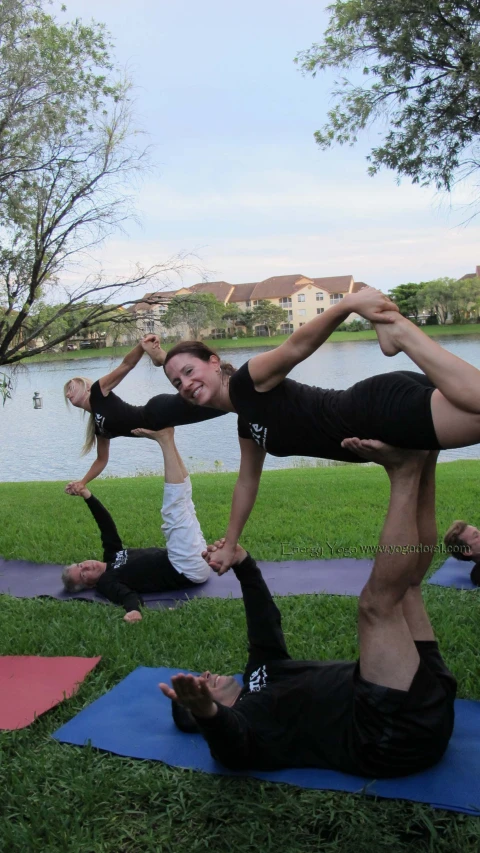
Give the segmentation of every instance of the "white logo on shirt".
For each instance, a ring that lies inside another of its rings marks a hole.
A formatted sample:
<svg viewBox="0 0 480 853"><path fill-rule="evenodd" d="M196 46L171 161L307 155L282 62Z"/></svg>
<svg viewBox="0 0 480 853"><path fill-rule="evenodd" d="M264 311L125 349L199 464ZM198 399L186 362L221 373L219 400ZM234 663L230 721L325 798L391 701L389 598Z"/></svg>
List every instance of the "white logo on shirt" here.
<svg viewBox="0 0 480 853"><path fill-rule="evenodd" d="M266 428L258 424L249 423L251 435L254 441L260 446L265 449L266 449L267 426Z"/></svg>
<svg viewBox="0 0 480 853"><path fill-rule="evenodd" d="M105 416L101 416L100 414L95 414L95 424L97 429L100 434L104 434L106 431L104 426Z"/></svg>
<svg viewBox="0 0 480 853"><path fill-rule="evenodd" d="M115 559L113 564L113 568L115 569L119 568L127 562L128 558L128 552L126 549L120 551L116 553Z"/></svg>
<svg viewBox="0 0 480 853"><path fill-rule="evenodd" d="M264 664L263 666L258 669L251 674L249 682L249 688L250 692L257 692L267 685L267 677L266 668Z"/></svg>

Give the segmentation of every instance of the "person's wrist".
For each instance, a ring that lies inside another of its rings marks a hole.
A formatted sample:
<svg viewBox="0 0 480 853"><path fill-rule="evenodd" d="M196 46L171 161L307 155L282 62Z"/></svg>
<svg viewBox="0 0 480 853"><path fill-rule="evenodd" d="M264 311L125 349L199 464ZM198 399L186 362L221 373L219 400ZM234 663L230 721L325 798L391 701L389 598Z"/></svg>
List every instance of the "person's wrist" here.
<svg viewBox="0 0 480 853"><path fill-rule="evenodd" d="M194 716L200 719L210 719L214 717L217 713L218 707L216 703L212 701L211 705L207 708L201 710L193 711L192 712Z"/></svg>

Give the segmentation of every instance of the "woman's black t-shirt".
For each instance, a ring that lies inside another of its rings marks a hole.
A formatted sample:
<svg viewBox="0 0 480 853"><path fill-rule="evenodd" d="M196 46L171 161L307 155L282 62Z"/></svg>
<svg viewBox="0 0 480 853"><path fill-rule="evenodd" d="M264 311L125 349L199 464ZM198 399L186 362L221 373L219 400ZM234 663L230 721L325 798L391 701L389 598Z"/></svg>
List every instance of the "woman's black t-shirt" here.
<svg viewBox="0 0 480 853"><path fill-rule="evenodd" d="M354 437L380 440L395 446L414 449L438 449L439 445L435 434L431 412L431 396L435 387L423 374L406 371L401 371L378 375L357 383L347 390L324 389L285 379L268 392L257 392L251 378L247 362L231 376L229 384L230 399L238 415L238 437L252 439L269 453L276 456L300 455L360 463L366 461L340 446L343 438Z"/></svg>
<svg viewBox="0 0 480 853"><path fill-rule="evenodd" d="M152 430L159 430L167 427L199 422L226 414L225 412L190 404L181 398L179 394L161 394L152 398L143 406L136 406L125 402L113 392L104 397L98 380L92 384L90 394L90 403L95 422L95 435L110 439L121 436L132 437L131 430L138 428L144 428Z"/></svg>

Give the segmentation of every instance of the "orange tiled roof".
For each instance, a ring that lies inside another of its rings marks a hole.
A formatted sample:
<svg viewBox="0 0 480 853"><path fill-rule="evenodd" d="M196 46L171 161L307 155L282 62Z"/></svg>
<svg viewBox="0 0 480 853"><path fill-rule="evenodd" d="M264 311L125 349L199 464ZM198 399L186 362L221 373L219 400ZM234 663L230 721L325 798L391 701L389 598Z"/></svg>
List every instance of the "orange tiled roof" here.
<svg viewBox="0 0 480 853"><path fill-rule="evenodd" d="M313 280L301 274L296 275L274 276L257 283L251 295L251 299L267 299L283 297L287 297L291 295L306 284L313 283Z"/></svg>
<svg viewBox="0 0 480 853"><path fill-rule="evenodd" d="M227 302L234 286L224 281L218 281L214 282L204 282L191 286L188 290L192 293L211 293L221 302Z"/></svg>
<svg viewBox="0 0 480 853"><path fill-rule="evenodd" d="M234 303L238 302L247 301L251 299L253 291L259 282L251 282L242 284L234 285L234 290L230 297L229 302Z"/></svg>
<svg viewBox="0 0 480 853"><path fill-rule="evenodd" d="M346 275L342 276L338 276L318 278L311 279L318 288L325 290L330 293L346 293L350 292L350 288L354 283L353 275Z"/></svg>
<svg viewBox="0 0 480 853"><path fill-rule="evenodd" d="M353 293L357 293L358 292L363 288L368 286L366 283L362 282L354 282L351 292Z"/></svg>
<svg viewBox="0 0 480 853"><path fill-rule="evenodd" d="M474 273L470 273L466 274L459 279L460 281L470 279L476 278L480 278L480 266L478 265L476 266L476 270Z"/></svg>

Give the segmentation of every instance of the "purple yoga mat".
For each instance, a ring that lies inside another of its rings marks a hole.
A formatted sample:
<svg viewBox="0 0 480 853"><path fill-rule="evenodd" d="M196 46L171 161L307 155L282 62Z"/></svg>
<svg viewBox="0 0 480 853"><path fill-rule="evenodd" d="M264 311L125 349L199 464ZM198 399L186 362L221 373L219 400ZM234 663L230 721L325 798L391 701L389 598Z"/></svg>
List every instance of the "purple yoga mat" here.
<svg viewBox="0 0 480 853"><path fill-rule="evenodd" d="M258 562L271 593L281 596L318 593L358 596L368 577L372 567L372 560L343 559L273 562ZM23 561L7 561L0 558L0 593L6 593L19 598L32 598L38 596L49 596L60 600L79 599L107 603L107 599L93 590L87 590L77 593L64 592L61 581L62 566L47 564L39 564ZM196 597L241 598L240 585L232 570L219 578L214 572L206 583L186 589L141 595L148 607L165 606L170 602L187 600Z"/></svg>

